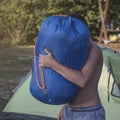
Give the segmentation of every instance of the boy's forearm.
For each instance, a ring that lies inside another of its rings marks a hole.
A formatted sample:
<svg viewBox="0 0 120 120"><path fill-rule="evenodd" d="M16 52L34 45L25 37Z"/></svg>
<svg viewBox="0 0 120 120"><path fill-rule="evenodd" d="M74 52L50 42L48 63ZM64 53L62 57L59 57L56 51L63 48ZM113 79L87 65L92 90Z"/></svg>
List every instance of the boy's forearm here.
<svg viewBox="0 0 120 120"><path fill-rule="evenodd" d="M89 80L91 80L95 73L96 69L100 69L101 66L100 63L102 64L102 54L100 49L97 45L91 44L91 47L90 48L88 57L86 63L81 70L77 70L69 68L63 65L55 60L52 64L51 66L52 68L53 69L69 81L81 87L83 87L87 84Z"/></svg>
<svg viewBox="0 0 120 120"><path fill-rule="evenodd" d="M65 78L71 82L81 87L83 87L84 81L83 83L84 79L82 72L80 71L69 68L56 61L53 62L55 63L51 65L52 70L53 69Z"/></svg>

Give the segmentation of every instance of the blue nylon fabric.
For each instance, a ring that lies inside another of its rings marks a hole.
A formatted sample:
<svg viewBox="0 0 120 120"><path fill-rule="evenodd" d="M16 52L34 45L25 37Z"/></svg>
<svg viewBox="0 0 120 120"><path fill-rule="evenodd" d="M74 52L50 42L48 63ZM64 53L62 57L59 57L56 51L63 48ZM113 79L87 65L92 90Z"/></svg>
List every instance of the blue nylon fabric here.
<svg viewBox="0 0 120 120"><path fill-rule="evenodd" d="M38 34L38 38L36 44L36 60L39 82L41 84L42 84L41 79L39 64L39 54L46 54L43 49L47 48L53 55L57 61L64 65L73 69L80 70L83 66L87 60L89 47L90 37L89 29L87 27L82 21L77 19L70 16L50 16L43 21L40 27L39 33ZM43 90L37 87L36 80L34 64L34 60L33 58L32 65L32 77L30 85L30 90L33 96L37 99L45 103L50 104L63 104L68 102L74 98L79 88L78 86L70 82L63 77L58 73L52 69L50 68L44 68L44 77L45 75L46 88L47 94L44 94Z"/></svg>

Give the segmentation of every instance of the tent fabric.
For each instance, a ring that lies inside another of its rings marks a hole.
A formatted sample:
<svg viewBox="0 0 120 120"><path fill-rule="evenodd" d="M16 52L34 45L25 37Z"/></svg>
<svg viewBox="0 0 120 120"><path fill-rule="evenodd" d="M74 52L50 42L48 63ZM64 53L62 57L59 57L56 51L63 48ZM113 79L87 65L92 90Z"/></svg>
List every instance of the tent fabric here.
<svg viewBox="0 0 120 120"><path fill-rule="evenodd" d="M110 89L111 89L111 94L110 92L112 100L115 102L119 102L120 104L120 70L119 72L120 68L120 56L116 56L114 57L108 57L110 67L110 71L114 79L113 83Z"/></svg>
<svg viewBox="0 0 120 120"><path fill-rule="evenodd" d="M21 113L24 114L37 115L49 117L53 118L57 118L59 111L61 107L60 105L51 105L45 104L39 101L32 96L29 89L31 77L31 74L24 82L24 84L15 92L10 100L4 109L3 112Z"/></svg>
<svg viewBox="0 0 120 120"><path fill-rule="evenodd" d="M108 101L113 102L120 103L120 89L116 83L117 82L119 82L120 78L120 54L115 51L114 51L110 49L102 49L103 51L104 62L107 67L108 71L108 84L107 82L108 86L107 84L108 97Z"/></svg>
<svg viewBox="0 0 120 120"><path fill-rule="evenodd" d="M16 114L17 113L31 115L36 115L41 116L50 117L51 119L52 120L52 118L57 118L60 108L61 110L62 105L50 105L42 103L34 98L30 93L29 90L29 86L30 84L31 74L24 82L21 87L17 90L9 101L5 108L4 107L3 112L10 114L8 113L12 113L11 112ZM108 87L109 69L107 65L109 64L107 57L110 56L114 56L118 55L108 49L104 48L105 49L102 49L104 59L104 63L101 76L100 79L98 87L101 100L102 103L105 109L106 113L106 120L119 120L120 118L120 113L119 115L120 107L120 103L118 102L120 99L119 97L116 101L116 98L111 94L113 83L114 83L114 79L112 75L110 73L110 79L109 88L110 88L108 92ZM110 101L108 101L108 100L108 95L110 99ZM30 120L29 118L28 116L28 120ZM16 120L18 119L13 119Z"/></svg>
<svg viewBox="0 0 120 120"><path fill-rule="evenodd" d="M119 85L120 83L120 56L115 56L117 57L109 57L109 60L110 66L112 70L111 72L113 73L113 76L115 80Z"/></svg>
<svg viewBox="0 0 120 120"><path fill-rule="evenodd" d="M2 112L1 114L0 112L0 120L58 120L54 118L44 117L46 116L42 117L44 116L31 115L27 114L13 113Z"/></svg>
<svg viewBox="0 0 120 120"><path fill-rule="evenodd" d="M112 91L111 92L112 96L120 98L120 94L120 89L116 83L117 82L114 82L112 87ZM119 98L119 103L120 101L120 100Z"/></svg>
<svg viewBox="0 0 120 120"><path fill-rule="evenodd" d="M49 50L53 55L56 60L60 63L68 67L73 69L80 70L83 66L87 60L89 47L90 37L89 29L88 28L84 22L76 18L69 16L50 16L45 19L42 23L38 34L38 38L36 43L34 57L32 63L32 76L30 86L30 90L32 95L37 99L45 103L50 104L56 104L56 105L68 103L70 101L75 97L79 88L80 87L76 85L65 79L65 77L61 76L61 75L51 68L46 67L41 69L39 65L40 61L39 54L47 55L46 54L44 50L45 48ZM44 68L44 76L42 73ZM45 89L41 89L41 87L43 88Z"/></svg>

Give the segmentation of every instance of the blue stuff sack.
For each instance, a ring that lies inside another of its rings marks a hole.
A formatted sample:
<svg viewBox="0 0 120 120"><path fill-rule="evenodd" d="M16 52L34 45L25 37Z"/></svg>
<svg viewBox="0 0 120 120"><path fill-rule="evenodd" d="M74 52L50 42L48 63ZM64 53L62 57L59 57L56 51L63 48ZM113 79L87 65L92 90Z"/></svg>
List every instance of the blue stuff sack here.
<svg viewBox="0 0 120 120"><path fill-rule="evenodd" d="M59 105L60 104L64 104L72 100L76 95L78 90L79 90L79 86L76 85L70 82L58 73L52 69L50 68L44 67L46 68L40 68L39 65L39 54L45 54L44 51L45 48L49 50L53 55L57 61L66 66L73 69L77 70L81 70L86 61L87 60L89 47L90 37L89 29L88 28L84 22L76 18L69 16L51 16L47 18L42 22L38 35L38 38L35 47L34 57L32 61L32 76L30 84L30 91L33 96L40 101L44 103L51 104Z"/></svg>

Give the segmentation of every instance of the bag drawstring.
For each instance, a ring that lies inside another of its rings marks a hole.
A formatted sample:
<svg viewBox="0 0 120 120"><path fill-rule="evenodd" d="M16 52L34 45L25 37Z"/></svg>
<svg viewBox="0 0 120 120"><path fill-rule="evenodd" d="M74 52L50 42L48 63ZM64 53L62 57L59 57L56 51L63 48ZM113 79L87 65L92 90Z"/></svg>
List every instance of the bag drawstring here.
<svg viewBox="0 0 120 120"><path fill-rule="evenodd" d="M36 61L36 46L34 49L34 66L36 79L36 82L39 88L44 91L44 94L46 94L46 86L44 76L44 68L42 67L40 67L40 71L42 84L41 86L38 79L38 76L37 68L36 64L37 66Z"/></svg>

